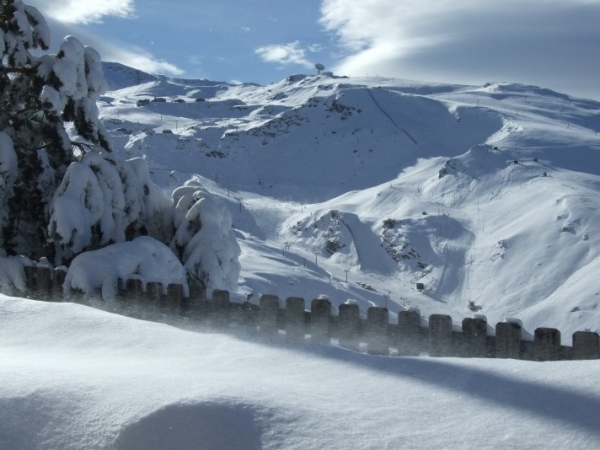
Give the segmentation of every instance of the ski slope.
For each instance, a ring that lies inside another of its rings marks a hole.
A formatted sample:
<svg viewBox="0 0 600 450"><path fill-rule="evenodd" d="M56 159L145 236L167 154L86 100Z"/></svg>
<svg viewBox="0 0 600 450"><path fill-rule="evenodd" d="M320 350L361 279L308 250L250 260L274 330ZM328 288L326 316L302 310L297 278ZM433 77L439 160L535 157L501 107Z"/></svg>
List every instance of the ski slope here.
<svg viewBox="0 0 600 450"><path fill-rule="evenodd" d="M494 323L508 316L520 318L529 331L542 325L560 328L566 344L575 330L598 329L598 290L591 275L598 270L598 234L600 173L600 102L573 98L536 86L492 82L482 86L434 85L379 77L351 79L329 75L293 75L269 86L237 85L200 80L149 79L134 71L127 82L127 67L105 66L106 76L119 89L107 93L99 108L122 157L146 157L157 181L168 190L195 176L229 206L243 251L239 295L274 293L282 297L328 295L335 306L353 298L363 306L387 304L393 315L406 306L418 306L424 314L449 313L458 321L472 312L466 307L470 301ZM427 287L423 295L414 289L418 281ZM136 107L138 100L164 99Z"/></svg>

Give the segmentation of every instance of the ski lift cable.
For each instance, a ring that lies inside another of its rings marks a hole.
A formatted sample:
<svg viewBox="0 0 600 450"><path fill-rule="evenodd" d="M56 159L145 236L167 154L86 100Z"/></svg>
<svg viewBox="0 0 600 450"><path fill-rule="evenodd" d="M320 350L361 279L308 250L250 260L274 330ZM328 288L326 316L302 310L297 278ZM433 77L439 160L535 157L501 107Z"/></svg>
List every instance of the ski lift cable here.
<svg viewBox="0 0 600 450"><path fill-rule="evenodd" d="M384 115L391 121L393 125L404 133L415 145L419 146L418 142L404 129L397 124L393 119L381 106L377 101L370 90L371 89L365 88L375 104Z"/></svg>

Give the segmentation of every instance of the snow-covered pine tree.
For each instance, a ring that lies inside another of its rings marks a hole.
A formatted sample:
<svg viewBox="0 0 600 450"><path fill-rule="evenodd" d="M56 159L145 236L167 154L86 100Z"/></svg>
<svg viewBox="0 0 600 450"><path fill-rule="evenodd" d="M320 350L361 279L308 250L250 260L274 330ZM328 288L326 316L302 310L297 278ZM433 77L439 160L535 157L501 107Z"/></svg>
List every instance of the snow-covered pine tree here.
<svg viewBox="0 0 600 450"><path fill-rule="evenodd" d="M192 179L173 192L175 234L171 243L171 248L183 263L188 275L188 279L191 283L205 287L209 291L216 289L222 289L235 290L240 272L239 258L241 251L233 232L231 215L224 204L205 190L197 180Z"/></svg>
<svg viewBox="0 0 600 450"><path fill-rule="evenodd" d="M81 154L98 146L110 152L110 146L105 129L99 120L96 102L106 88L98 53L70 36L65 39L56 55L45 54L50 42L50 31L44 18L37 9L18 0L0 0L0 118L0 246L9 254L25 254L36 259L53 250L47 247L47 226L49 215L49 206L57 186L70 163L75 160L74 147ZM73 142L65 130L65 122L72 122L79 137L77 142Z"/></svg>

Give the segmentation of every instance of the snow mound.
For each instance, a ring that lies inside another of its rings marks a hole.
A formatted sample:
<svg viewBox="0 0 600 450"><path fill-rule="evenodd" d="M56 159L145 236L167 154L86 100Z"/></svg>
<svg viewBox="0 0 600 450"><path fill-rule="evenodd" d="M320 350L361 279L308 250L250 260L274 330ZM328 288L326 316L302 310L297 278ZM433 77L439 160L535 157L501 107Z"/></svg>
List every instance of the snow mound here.
<svg viewBox="0 0 600 450"><path fill-rule="evenodd" d="M150 281L159 282L166 286L171 283L183 285L186 296L188 291L185 270L177 258L167 246L149 236L142 236L132 241L114 244L101 249L82 253L74 259L67 273L64 286L65 293L72 289L83 291L86 296L92 295L94 290L101 289L103 299L114 299L117 293L118 279L126 280L134 276L141 278L143 286Z"/></svg>
<svg viewBox="0 0 600 450"><path fill-rule="evenodd" d="M187 449L196 448L206 450L261 450L262 432L257 423L256 406L230 401L220 402L204 402L196 403L182 402L165 406L145 416L123 428L120 432L115 442L115 450ZM235 423L235 433L231 429L231 425Z"/></svg>

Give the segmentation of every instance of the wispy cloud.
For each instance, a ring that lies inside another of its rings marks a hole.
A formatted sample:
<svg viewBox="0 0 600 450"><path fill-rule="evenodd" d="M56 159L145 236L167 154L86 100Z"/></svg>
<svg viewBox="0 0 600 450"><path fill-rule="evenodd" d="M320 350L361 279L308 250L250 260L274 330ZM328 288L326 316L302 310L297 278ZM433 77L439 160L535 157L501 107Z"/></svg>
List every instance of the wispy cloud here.
<svg viewBox="0 0 600 450"><path fill-rule="evenodd" d="M166 61L155 58L152 54L146 52L141 49L131 48L124 48L120 45L108 44L104 42L93 47L101 53L103 61L115 61L143 71L155 74L174 75L183 75L184 71L175 65Z"/></svg>
<svg viewBox="0 0 600 450"><path fill-rule="evenodd" d="M188 58L188 62L193 66L202 66L203 64L203 58L197 55L190 55Z"/></svg>
<svg viewBox="0 0 600 450"><path fill-rule="evenodd" d="M184 71L175 65L166 61L157 58L148 51L132 45L107 39L88 32L77 25L63 22L50 17L46 17L52 32L52 36L51 51L57 51L64 36L73 35L85 45L91 46L99 52L103 61L112 61L121 63L138 69L150 73L170 75L183 75Z"/></svg>
<svg viewBox="0 0 600 450"><path fill-rule="evenodd" d="M591 75L600 69L600 30L597 25L597 19L600 15L600 0L506 0L502 2L483 2L477 0L323 0L321 7L321 24L337 37L338 43L345 52L334 71L350 75L377 74L429 80L470 83L488 79L530 82L535 84L546 83L556 86L575 89L595 83Z"/></svg>
<svg viewBox="0 0 600 450"><path fill-rule="evenodd" d="M131 17L135 9L135 0L96 0L92 1L78 0L27 0L27 3L37 7L47 15L62 22L76 24L83 24L100 21L105 17Z"/></svg>
<svg viewBox="0 0 600 450"><path fill-rule="evenodd" d="M300 45L299 40L291 43L286 44L270 45L261 47L256 49L255 52L263 61L283 65L299 65L308 68L312 68L314 64L309 61L306 57L306 52Z"/></svg>

